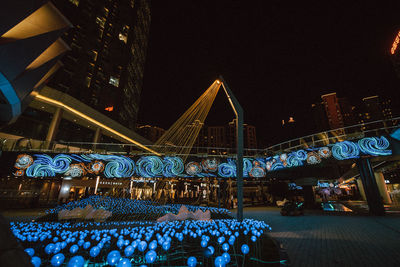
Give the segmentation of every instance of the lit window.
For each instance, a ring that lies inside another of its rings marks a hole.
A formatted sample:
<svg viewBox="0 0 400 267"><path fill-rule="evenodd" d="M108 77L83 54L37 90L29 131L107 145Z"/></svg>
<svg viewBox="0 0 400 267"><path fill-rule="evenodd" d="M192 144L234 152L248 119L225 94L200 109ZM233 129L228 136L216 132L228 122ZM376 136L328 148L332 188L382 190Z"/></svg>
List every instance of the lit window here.
<svg viewBox="0 0 400 267"><path fill-rule="evenodd" d="M79 0L69 0L69 2L78 7L79 3Z"/></svg>
<svg viewBox="0 0 400 267"><path fill-rule="evenodd" d="M120 86L119 85L119 78L111 76L110 77L109 84L111 84L115 86L116 87Z"/></svg>
<svg viewBox="0 0 400 267"><path fill-rule="evenodd" d="M106 20L104 17L97 17L96 19L96 23L102 28L104 28L104 27Z"/></svg>
<svg viewBox="0 0 400 267"><path fill-rule="evenodd" d="M91 57L94 62L97 60L98 52L96 50L92 50L90 54Z"/></svg>
<svg viewBox="0 0 400 267"><path fill-rule="evenodd" d="M87 75L85 82L87 87L90 87L92 77L88 76Z"/></svg>
<svg viewBox="0 0 400 267"><path fill-rule="evenodd" d="M122 30L119 34L119 40L124 41L122 42L127 43L128 34L129 30L129 26L127 25L125 25Z"/></svg>

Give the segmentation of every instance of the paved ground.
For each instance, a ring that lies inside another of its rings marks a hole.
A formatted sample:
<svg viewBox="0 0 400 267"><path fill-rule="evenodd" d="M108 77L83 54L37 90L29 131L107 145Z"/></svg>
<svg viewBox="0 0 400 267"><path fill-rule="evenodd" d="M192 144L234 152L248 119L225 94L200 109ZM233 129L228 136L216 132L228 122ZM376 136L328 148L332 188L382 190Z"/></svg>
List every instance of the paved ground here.
<svg viewBox="0 0 400 267"><path fill-rule="evenodd" d="M291 262L291 266L305 266L309 267L318 266L328 267L326 266L400 266L400 216L396 216L376 217L366 216L307 214L303 216L291 217L281 216L278 209L270 208L245 208L244 217L258 219L266 221L272 228L271 236L277 239L286 248Z"/></svg>

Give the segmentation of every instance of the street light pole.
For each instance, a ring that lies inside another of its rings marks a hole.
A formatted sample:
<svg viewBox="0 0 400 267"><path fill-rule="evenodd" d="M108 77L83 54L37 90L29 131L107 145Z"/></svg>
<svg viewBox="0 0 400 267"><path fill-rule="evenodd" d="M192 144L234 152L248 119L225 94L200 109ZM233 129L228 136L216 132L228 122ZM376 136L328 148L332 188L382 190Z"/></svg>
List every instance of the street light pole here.
<svg viewBox="0 0 400 267"><path fill-rule="evenodd" d="M242 222L243 218L243 110L237 99L235 97L233 93L228 86L220 74L219 81L220 81L235 114L236 118L236 126L237 148L237 166L236 170L237 180L237 198L238 202L237 209L237 220Z"/></svg>

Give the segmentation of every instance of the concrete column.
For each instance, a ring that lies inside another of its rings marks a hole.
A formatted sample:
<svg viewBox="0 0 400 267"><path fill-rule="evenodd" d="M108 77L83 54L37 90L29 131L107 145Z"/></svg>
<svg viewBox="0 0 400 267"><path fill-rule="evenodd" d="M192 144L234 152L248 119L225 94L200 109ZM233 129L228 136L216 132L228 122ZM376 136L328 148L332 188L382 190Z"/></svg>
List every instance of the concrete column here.
<svg viewBox="0 0 400 267"><path fill-rule="evenodd" d="M93 148L91 149L95 150L96 148L96 143L98 143L100 139L101 135L101 129L102 128L98 127L95 132L94 137L92 142L94 143L93 146Z"/></svg>
<svg viewBox="0 0 400 267"><path fill-rule="evenodd" d="M388 193L384 177L383 173L379 172L374 172L374 174L379 191L380 194L383 199L383 202L386 204L391 204L392 202Z"/></svg>
<svg viewBox="0 0 400 267"><path fill-rule="evenodd" d="M356 182L357 180L357 185L358 189L363 201L366 201L366 197L363 185L361 179L357 179Z"/></svg>
<svg viewBox="0 0 400 267"><path fill-rule="evenodd" d="M364 189L369 208L370 215L376 215L381 216L385 214L384 206L376 181L372 167L369 158L362 158L357 160L357 164Z"/></svg>
<svg viewBox="0 0 400 267"><path fill-rule="evenodd" d="M46 138L46 148L48 148L50 144L54 139L57 131L58 129L59 123L62 117L62 109L59 107L57 107L55 113L54 111L53 117L48 130Z"/></svg>

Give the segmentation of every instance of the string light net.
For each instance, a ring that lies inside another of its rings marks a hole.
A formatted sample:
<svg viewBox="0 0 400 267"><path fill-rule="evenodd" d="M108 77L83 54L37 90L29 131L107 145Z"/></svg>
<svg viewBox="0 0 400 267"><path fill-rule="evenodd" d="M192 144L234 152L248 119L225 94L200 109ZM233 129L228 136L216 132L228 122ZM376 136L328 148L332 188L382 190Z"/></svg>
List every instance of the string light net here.
<svg viewBox="0 0 400 267"><path fill-rule="evenodd" d="M213 103L221 85L220 81L216 80L194 103L160 138L155 144L155 147L158 152L164 154L171 154L180 155L185 162L201 129Z"/></svg>

